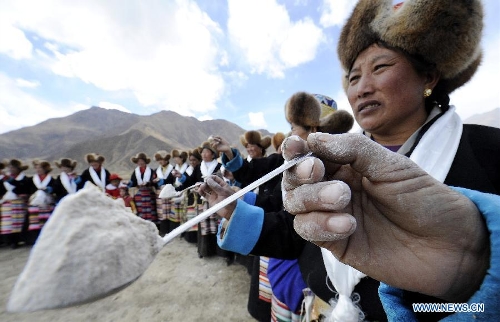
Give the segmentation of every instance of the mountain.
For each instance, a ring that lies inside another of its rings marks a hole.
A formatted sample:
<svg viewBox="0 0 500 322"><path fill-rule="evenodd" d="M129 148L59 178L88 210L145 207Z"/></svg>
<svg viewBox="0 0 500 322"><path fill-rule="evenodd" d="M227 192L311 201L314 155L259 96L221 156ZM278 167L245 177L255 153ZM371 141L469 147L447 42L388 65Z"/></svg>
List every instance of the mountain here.
<svg viewBox="0 0 500 322"><path fill-rule="evenodd" d="M0 135L0 159L6 159L17 158L29 163L33 159L37 158L52 161L65 157L71 158L78 161L78 166L76 170L79 173L88 166L83 157L88 153L94 152L103 155L106 159L104 165L108 170L128 177L135 166L129 159L139 152L145 152L152 160L152 168L156 167L156 163L153 159L154 153L159 150L171 151L172 149L191 150L200 145L211 135L219 135L225 138L234 146L244 151L239 141L239 137L246 131L237 125L225 120L216 120L200 121L195 118L182 116L172 111L162 111L148 116L144 116L96 107L89 108L66 117L50 119L39 124L6 133ZM271 135L266 130L260 130L263 135Z"/></svg>
<svg viewBox="0 0 500 322"><path fill-rule="evenodd" d="M473 124L487 125L488 126L500 128L500 107L497 108L491 111L480 114L476 114L464 120L464 123Z"/></svg>

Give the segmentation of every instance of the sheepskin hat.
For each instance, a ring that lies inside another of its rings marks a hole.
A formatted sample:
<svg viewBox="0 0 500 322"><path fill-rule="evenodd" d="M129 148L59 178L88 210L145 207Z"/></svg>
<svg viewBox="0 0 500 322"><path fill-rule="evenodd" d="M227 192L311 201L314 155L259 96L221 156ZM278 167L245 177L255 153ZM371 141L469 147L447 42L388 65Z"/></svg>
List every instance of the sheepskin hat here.
<svg viewBox="0 0 500 322"><path fill-rule="evenodd" d="M279 150L278 149L281 145L285 138L285 134L281 132L277 132L272 138L272 144L275 150Z"/></svg>
<svg viewBox="0 0 500 322"><path fill-rule="evenodd" d="M337 110L337 106L334 100L325 95L317 94L311 94L304 92L297 92L289 98L285 106L285 117L289 123L293 123L305 127L317 127L319 131L332 134L344 133L350 130L354 122L353 118L348 112L341 110Z"/></svg>
<svg viewBox="0 0 500 322"><path fill-rule="evenodd" d="M5 168L5 163L4 162L0 162L0 170L6 169Z"/></svg>
<svg viewBox="0 0 500 322"><path fill-rule="evenodd" d="M139 152L136 156L131 158L131 160L133 163L137 163L139 159L140 159L144 160L146 164L149 164L151 160L147 156L144 152Z"/></svg>
<svg viewBox="0 0 500 322"><path fill-rule="evenodd" d="M483 10L480 0L408 0L394 6L391 0L359 0L352 14L343 28L338 43L338 55L345 73L348 73L359 53L377 41L382 41L392 47L396 47L412 55L422 58L429 63L433 63L440 74L443 87L448 94L471 79L480 63L481 59L480 43L483 24ZM344 87L347 88L347 82L344 78Z"/></svg>
<svg viewBox="0 0 500 322"><path fill-rule="evenodd" d="M242 135L240 136L240 140L241 144L245 147L249 144L259 145L258 146L265 150L265 149L269 148L270 145L272 140L270 136L266 136L262 137L261 133L257 131L252 130L246 132Z"/></svg>
<svg viewBox="0 0 500 322"><path fill-rule="evenodd" d="M208 149L213 152L214 156L214 159L216 159L220 156L219 155L218 151L213 148L208 141L204 141L198 149L200 156L203 150L204 149Z"/></svg>
<svg viewBox="0 0 500 322"><path fill-rule="evenodd" d="M69 168L72 170L74 170L77 164L77 161L67 158L62 158L58 161L55 161L54 164L59 168L64 167Z"/></svg>
<svg viewBox="0 0 500 322"><path fill-rule="evenodd" d="M171 151L171 154L172 158L178 157L182 159L184 163L186 161L188 157L188 153L184 151L180 151L176 149L175 149Z"/></svg>
<svg viewBox="0 0 500 322"><path fill-rule="evenodd" d="M189 156L193 156L200 161L202 161L202 158L199 150L197 149L199 148L194 148L196 149L192 149L194 150L189 152Z"/></svg>
<svg viewBox="0 0 500 322"><path fill-rule="evenodd" d="M170 161L171 155L165 150L160 150L156 152L154 156L156 162L157 161L164 160L168 162Z"/></svg>
<svg viewBox="0 0 500 322"><path fill-rule="evenodd" d="M32 161L33 166L36 167L38 165L40 165L46 174L52 171L52 167L51 167L50 163L44 160L38 160L36 159Z"/></svg>
<svg viewBox="0 0 500 322"><path fill-rule="evenodd" d="M98 154L94 153L90 153L86 155L85 158L87 162L87 163L98 162L102 164L105 160L106 159L102 156Z"/></svg>
<svg viewBox="0 0 500 322"><path fill-rule="evenodd" d="M11 166L16 168L20 170L20 171L24 171L28 169L30 167L27 165L23 165L21 160L16 159L10 159L12 160L8 161L7 166Z"/></svg>

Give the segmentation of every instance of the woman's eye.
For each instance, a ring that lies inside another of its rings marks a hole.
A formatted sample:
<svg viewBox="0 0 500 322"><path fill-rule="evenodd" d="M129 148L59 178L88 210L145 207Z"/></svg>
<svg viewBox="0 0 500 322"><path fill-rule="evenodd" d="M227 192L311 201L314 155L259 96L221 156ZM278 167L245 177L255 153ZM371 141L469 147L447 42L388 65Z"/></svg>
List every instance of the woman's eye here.
<svg viewBox="0 0 500 322"><path fill-rule="evenodd" d="M386 67L390 66L386 64L378 64L380 65L376 65L374 69L377 70L379 70L385 67Z"/></svg>
<svg viewBox="0 0 500 322"><path fill-rule="evenodd" d="M353 75L355 76L351 76L349 79L349 83L351 83L357 80L358 78L359 80L359 75Z"/></svg>

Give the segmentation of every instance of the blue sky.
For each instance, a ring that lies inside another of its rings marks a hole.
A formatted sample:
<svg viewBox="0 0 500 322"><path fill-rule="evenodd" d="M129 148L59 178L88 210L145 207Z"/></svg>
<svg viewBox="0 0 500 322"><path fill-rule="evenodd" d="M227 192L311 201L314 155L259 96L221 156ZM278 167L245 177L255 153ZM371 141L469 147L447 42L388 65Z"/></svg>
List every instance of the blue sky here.
<svg viewBox="0 0 500 322"><path fill-rule="evenodd" d="M93 106L116 109L142 115L148 115L163 110L170 110L200 119L226 119L248 130L264 128L272 132L290 130L283 113L284 102L297 90L324 94L334 98L341 109L351 110L341 86L341 72L336 53L336 45L340 30L355 2L344 0L300 0L290 1L260 0L196 1L188 0L66 1L50 0L38 1L0 0L0 133L37 124L49 118L62 117ZM484 5L486 18L482 42L484 53L483 63L473 80L450 96L462 119L500 107L499 77L500 72L500 0L485 0Z"/></svg>

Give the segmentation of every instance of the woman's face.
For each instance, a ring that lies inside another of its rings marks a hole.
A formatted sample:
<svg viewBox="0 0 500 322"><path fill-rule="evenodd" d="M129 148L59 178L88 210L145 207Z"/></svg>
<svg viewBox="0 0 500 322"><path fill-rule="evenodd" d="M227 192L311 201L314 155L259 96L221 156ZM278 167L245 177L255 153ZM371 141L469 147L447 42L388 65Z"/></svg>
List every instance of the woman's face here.
<svg viewBox="0 0 500 322"><path fill-rule="evenodd" d="M423 93L426 88L433 88L432 81L426 76L419 75L406 57L401 53L375 45L372 45L359 54L348 76L347 96L355 118L361 128L371 133L375 139L379 137L403 140L401 144L424 123L427 117Z"/></svg>
<svg viewBox="0 0 500 322"><path fill-rule="evenodd" d="M168 161L164 159L161 159L157 162L163 167L165 167L168 163Z"/></svg>
<svg viewBox="0 0 500 322"><path fill-rule="evenodd" d="M178 165L180 166L184 163L182 158L180 157L174 157L174 162Z"/></svg>
<svg viewBox="0 0 500 322"><path fill-rule="evenodd" d="M249 156L253 159L261 158L262 156L262 147L261 149L258 145L252 144L247 144L246 149Z"/></svg>
<svg viewBox="0 0 500 322"><path fill-rule="evenodd" d="M99 162L95 161L94 161L90 163L91 167L95 169L93 170L98 170L100 168L101 164Z"/></svg>
<svg viewBox="0 0 500 322"><path fill-rule="evenodd" d="M200 162L196 157L192 156L189 157L189 162L192 167L195 168Z"/></svg>
<svg viewBox="0 0 500 322"><path fill-rule="evenodd" d="M45 171L43 167L39 164L36 164L35 166L35 170L38 175L45 175Z"/></svg>
<svg viewBox="0 0 500 322"><path fill-rule="evenodd" d="M138 159L137 161L137 165L140 167L146 167L146 163L145 160L141 159Z"/></svg>
<svg viewBox="0 0 500 322"><path fill-rule="evenodd" d="M21 172L19 168L9 165L8 169L10 174L10 175L15 177L19 175Z"/></svg>
<svg viewBox="0 0 500 322"><path fill-rule="evenodd" d="M214 158L213 152L210 150L206 148L204 148L201 153L202 159L203 161L208 162L212 161Z"/></svg>
<svg viewBox="0 0 500 322"><path fill-rule="evenodd" d="M291 131L292 135L296 135L303 139L303 140L307 140L308 135L312 132L310 131L308 131L303 127L292 122L291 125Z"/></svg>

